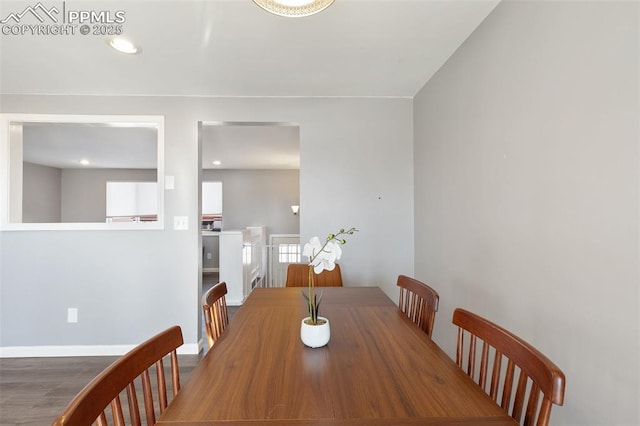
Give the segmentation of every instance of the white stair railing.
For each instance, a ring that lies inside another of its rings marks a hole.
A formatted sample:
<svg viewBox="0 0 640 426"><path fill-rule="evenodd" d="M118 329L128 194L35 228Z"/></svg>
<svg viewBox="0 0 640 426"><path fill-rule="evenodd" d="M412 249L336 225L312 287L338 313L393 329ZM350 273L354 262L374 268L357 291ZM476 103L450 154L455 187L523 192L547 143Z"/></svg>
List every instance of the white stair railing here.
<svg viewBox="0 0 640 426"><path fill-rule="evenodd" d="M285 234L287 235L280 235L272 234L270 237L270 244L266 245L265 250L265 254L267 261L267 271L266 278L263 283L263 287L284 287L286 283L287 268L290 263L301 263L301 249L299 239L299 235Z"/></svg>

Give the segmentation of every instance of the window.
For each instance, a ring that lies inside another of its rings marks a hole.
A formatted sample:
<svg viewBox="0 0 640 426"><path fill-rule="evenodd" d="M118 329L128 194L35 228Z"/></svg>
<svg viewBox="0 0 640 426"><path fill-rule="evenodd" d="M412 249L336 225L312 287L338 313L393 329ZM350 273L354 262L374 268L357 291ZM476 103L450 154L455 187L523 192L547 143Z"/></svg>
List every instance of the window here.
<svg viewBox="0 0 640 426"><path fill-rule="evenodd" d="M245 244L242 249L243 263L245 265L251 265L252 263L252 246L249 244Z"/></svg>
<svg viewBox="0 0 640 426"><path fill-rule="evenodd" d="M300 244L279 244L279 263L299 263L301 259Z"/></svg>

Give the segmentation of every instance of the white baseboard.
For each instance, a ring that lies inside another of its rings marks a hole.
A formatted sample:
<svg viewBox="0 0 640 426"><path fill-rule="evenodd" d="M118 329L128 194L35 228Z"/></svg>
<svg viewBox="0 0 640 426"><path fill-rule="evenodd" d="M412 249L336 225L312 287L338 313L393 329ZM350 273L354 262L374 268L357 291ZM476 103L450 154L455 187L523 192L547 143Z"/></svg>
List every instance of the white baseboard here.
<svg viewBox="0 0 640 426"><path fill-rule="evenodd" d="M180 347L178 348L177 353L180 355L195 355L199 354L202 348L202 339L201 339L197 342L199 343L184 344Z"/></svg>
<svg viewBox="0 0 640 426"><path fill-rule="evenodd" d="M88 356L119 356L123 355L135 347L135 345L70 345L68 346L24 346L0 347L0 358L50 357L65 357ZM183 344L178 350L178 354L198 354L202 348L203 344L202 338L196 343Z"/></svg>
<svg viewBox="0 0 640 426"><path fill-rule="evenodd" d="M227 298L226 301L228 306L240 306L243 304L244 300L244 298L238 299L233 299Z"/></svg>

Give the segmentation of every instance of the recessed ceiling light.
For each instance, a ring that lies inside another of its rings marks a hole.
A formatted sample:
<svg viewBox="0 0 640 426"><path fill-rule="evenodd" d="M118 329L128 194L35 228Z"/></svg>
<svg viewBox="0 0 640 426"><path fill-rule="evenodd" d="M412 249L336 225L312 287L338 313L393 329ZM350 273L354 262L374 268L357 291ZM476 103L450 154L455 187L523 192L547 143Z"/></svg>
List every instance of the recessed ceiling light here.
<svg viewBox="0 0 640 426"><path fill-rule="evenodd" d="M335 0L253 0L255 4L267 11L274 14L287 17L302 17L311 15L319 12L330 6Z"/></svg>
<svg viewBox="0 0 640 426"><path fill-rule="evenodd" d="M108 44L114 49L122 53L131 54L136 54L141 52L141 49L134 44L130 41L125 38L121 37L115 37L108 40Z"/></svg>
<svg viewBox="0 0 640 426"><path fill-rule="evenodd" d="M218 160L215 160L211 163L216 166L220 166L222 163L222 162Z"/></svg>
<svg viewBox="0 0 640 426"><path fill-rule="evenodd" d="M87 159L83 159L79 160L79 163L84 166L86 166L90 164L90 161Z"/></svg>

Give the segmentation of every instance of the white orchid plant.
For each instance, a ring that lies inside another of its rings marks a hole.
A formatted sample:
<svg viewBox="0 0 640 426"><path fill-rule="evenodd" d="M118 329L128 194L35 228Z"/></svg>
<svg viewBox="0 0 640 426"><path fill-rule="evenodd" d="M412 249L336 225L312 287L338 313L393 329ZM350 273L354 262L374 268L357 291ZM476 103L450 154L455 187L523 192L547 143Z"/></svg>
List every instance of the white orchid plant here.
<svg viewBox="0 0 640 426"><path fill-rule="evenodd" d="M344 236L348 235L352 235L358 230L353 227L347 230L342 228L335 234L329 234L323 244L317 236L312 237L309 243L306 243L303 249L303 255L309 259L308 267L308 293L303 295L307 301L308 305L310 321L311 325L318 325L318 316L319 308L322 297L322 292L319 296L315 294L314 289L313 280L314 274L319 274L324 270L332 271L335 267L335 262L340 259L342 252L341 245L347 244Z"/></svg>

